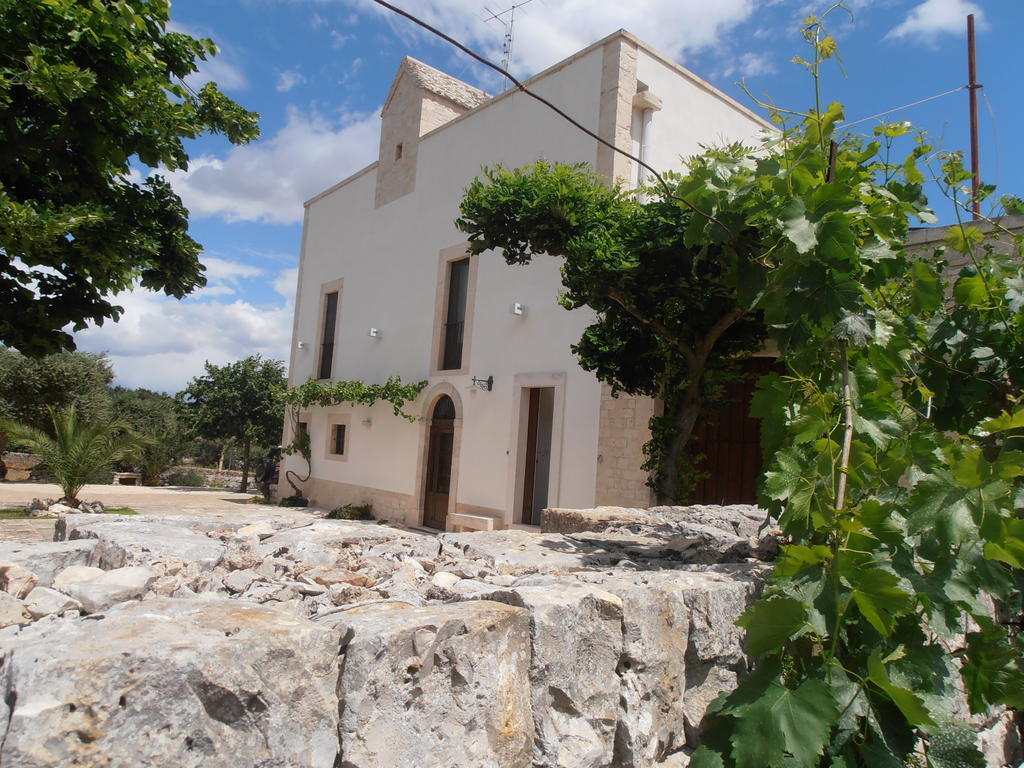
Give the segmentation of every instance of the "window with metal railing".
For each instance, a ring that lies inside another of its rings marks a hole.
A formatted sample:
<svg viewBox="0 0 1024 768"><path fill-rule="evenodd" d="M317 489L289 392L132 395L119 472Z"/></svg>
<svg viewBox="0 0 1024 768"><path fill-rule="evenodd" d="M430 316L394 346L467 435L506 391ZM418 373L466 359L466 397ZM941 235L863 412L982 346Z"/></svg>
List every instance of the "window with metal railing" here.
<svg viewBox="0 0 1024 768"><path fill-rule="evenodd" d="M456 370L462 367L470 260L466 258L449 263L447 304L441 349L441 370Z"/></svg>
<svg viewBox="0 0 1024 768"><path fill-rule="evenodd" d="M324 311L318 374L318 379L330 379L332 374L338 303L338 291L325 294L324 299Z"/></svg>

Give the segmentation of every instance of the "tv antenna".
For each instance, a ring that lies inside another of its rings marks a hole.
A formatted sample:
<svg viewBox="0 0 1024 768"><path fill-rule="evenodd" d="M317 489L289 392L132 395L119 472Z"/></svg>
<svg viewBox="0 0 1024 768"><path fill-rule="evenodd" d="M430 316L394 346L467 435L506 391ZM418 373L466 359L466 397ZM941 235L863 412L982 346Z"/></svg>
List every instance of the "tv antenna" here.
<svg viewBox="0 0 1024 768"><path fill-rule="evenodd" d="M504 42L503 49L502 68L509 72L510 68L512 52L515 17L515 10L533 1L531 0L523 0L523 2L516 3L503 11L498 12L494 12L485 6L483 9L492 15L484 20L486 22L497 21L503 25L504 29ZM503 17L508 16L507 20Z"/></svg>

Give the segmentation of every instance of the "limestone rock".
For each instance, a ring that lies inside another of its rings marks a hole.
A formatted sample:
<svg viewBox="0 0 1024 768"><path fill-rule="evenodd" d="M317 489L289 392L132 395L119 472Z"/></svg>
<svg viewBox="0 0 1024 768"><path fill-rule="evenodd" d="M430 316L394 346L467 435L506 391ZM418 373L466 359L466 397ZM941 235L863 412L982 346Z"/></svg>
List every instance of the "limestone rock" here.
<svg viewBox="0 0 1024 768"><path fill-rule="evenodd" d="M64 541L27 543L13 542L0 542L0 561L16 563L36 574L38 578L38 586L52 587L55 575L71 565L88 565L97 542L84 540L71 542Z"/></svg>
<svg viewBox="0 0 1024 768"><path fill-rule="evenodd" d="M59 572L54 578L52 585L55 589L65 591L65 588L72 585L86 582L101 576L106 572L102 569L90 566L82 565L72 565Z"/></svg>
<svg viewBox="0 0 1024 768"><path fill-rule="evenodd" d="M24 598L38 583L38 578L36 574L16 563L8 562L0 562L0 589L18 599Z"/></svg>
<svg viewBox="0 0 1024 768"><path fill-rule="evenodd" d="M344 703L340 723L342 754L339 764L351 768L377 768L381 766L429 766L433 768L529 768L533 741L529 686L530 646L529 620L524 609L484 601L413 609L396 604L374 605L326 617L322 622L334 625L343 635L339 697Z"/></svg>
<svg viewBox="0 0 1024 768"><path fill-rule="evenodd" d="M87 613L95 613L125 601L139 599L156 578L156 574L152 569L140 566L129 566L108 571L90 580L66 585L63 591L80 603L83 611Z"/></svg>
<svg viewBox="0 0 1024 768"><path fill-rule="evenodd" d="M243 593L259 576L255 571L246 569L232 571L223 578L222 582L229 592L236 593Z"/></svg>
<svg viewBox="0 0 1024 768"><path fill-rule="evenodd" d="M97 621L57 622L32 632L36 625L3 644L0 693L0 762L7 768L84 765L132 768L139 766L174 766L180 768L234 768L240 766L332 768L338 753L337 632L277 611L228 600L181 600L162 598L144 603L119 606Z"/></svg>
<svg viewBox="0 0 1024 768"><path fill-rule="evenodd" d="M81 514L83 510L58 502L56 502L48 507L46 514L51 515L65 516L70 514L74 515Z"/></svg>
<svg viewBox="0 0 1024 768"><path fill-rule="evenodd" d="M444 589L450 589L457 583L462 580L459 576L453 573L444 571L439 571L433 575L431 581L434 585Z"/></svg>
<svg viewBox="0 0 1024 768"><path fill-rule="evenodd" d="M0 591L0 629L14 625L26 623L31 620L31 616L23 603L12 595L6 592Z"/></svg>
<svg viewBox="0 0 1024 768"><path fill-rule="evenodd" d="M78 511L82 513L95 514L105 514L106 508L103 502L97 500L90 502L84 501L79 503Z"/></svg>
<svg viewBox="0 0 1024 768"><path fill-rule="evenodd" d="M98 539L92 564L105 568L117 568L134 565L150 565L171 557L197 563L206 568L214 568L224 555L225 547L223 543L169 522L160 522L146 518L99 515L81 515L74 519L64 518L58 521L56 536L61 540Z"/></svg>
<svg viewBox="0 0 1024 768"><path fill-rule="evenodd" d="M34 619L38 619L44 616L53 615L61 615L71 610L78 611L82 607L76 600L56 590L45 587L35 587L23 600L25 607Z"/></svg>
<svg viewBox="0 0 1024 768"><path fill-rule="evenodd" d="M623 646L623 604L617 596L592 586L576 584L558 584L549 586L529 586L489 593L486 599L524 607L530 614L532 657L530 672L535 738L534 767L539 768L594 768L613 764L613 752L619 714L620 681L616 674Z"/></svg>

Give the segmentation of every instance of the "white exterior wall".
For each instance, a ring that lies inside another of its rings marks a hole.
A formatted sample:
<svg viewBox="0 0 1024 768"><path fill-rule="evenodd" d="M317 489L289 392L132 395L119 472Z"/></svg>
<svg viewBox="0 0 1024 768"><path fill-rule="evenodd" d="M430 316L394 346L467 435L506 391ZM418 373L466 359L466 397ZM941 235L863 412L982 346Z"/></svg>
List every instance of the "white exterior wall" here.
<svg viewBox="0 0 1024 768"><path fill-rule="evenodd" d="M595 503L601 385L579 367L569 349L592 319L589 309L567 312L555 302L561 287L559 259L543 256L527 266L508 266L498 253L477 256L476 289L469 312L467 374L430 376L438 286L440 252L466 241L454 225L463 191L484 166L520 167L543 157L562 162L596 163L596 144L538 102L519 92L510 92L422 137L416 148L415 190L376 208L377 168L372 166L307 204L290 377L293 386L317 374L321 286L342 278L333 378L379 383L396 373L406 382L430 380L423 396L405 409L426 419L439 384L451 384L461 405L451 494L458 500L454 512L477 511L510 524L519 518L515 467L519 450L519 384L542 387L559 380L554 431L562 433L561 446L553 445L549 506L588 507ZM332 506L343 501L372 501L377 515L419 524L427 426L424 419L412 424L394 416L388 403L370 409L339 406L310 418L314 482L306 486L315 502ZM656 115L652 147L654 166L677 165L677 154L697 151L696 141L722 134L749 137L755 132L750 120L694 87L671 69L641 50L637 76L664 101L664 111ZM541 75L529 86L593 130L598 129L605 47L598 46ZM331 414L350 413L345 461L325 458ZM472 389L470 377L494 377L493 392ZM508 312L513 301L529 306L527 317ZM305 462L293 456L285 466L304 473ZM370 326L382 330L379 340L368 336Z"/></svg>
<svg viewBox="0 0 1024 768"><path fill-rule="evenodd" d="M727 99L699 78L641 48L637 58L637 79L647 85L652 93L662 100L663 108L653 114L648 137L648 162L659 170L683 170L683 159L701 152L701 145L718 146L737 141L749 142L756 137L762 127L769 127L766 122Z"/></svg>

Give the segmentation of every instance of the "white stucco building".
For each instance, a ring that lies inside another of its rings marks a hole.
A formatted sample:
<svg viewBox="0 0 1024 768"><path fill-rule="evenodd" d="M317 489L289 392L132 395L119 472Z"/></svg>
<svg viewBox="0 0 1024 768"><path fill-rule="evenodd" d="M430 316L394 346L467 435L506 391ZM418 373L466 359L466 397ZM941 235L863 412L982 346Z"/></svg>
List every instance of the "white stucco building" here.
<svg viewBox="0 0 1024 768"><path fill-rule="evenodd" d="M639 465L653 403L643 398L612 398L592 374L580 370L569 348L592 318L586 310L566 311L555 303L560 289L559 260L541 257L526 267L509 267L498 253L467 257L465 237L454 226L463 190L484 166L518 167L541 159L588 164L609 177L636 180L636 164L593 141L539 103L514 89L493 97L408 57L402 62L383 109L379 157L366 168L306 202L290 369L291 386L313 378L383 383L393 373L409 383L426 379L429 385L407 410L419 416L415 424L396 417L386 402L370 408L339 406L301 414L312 444L312 476L303 489L318 505L370 502L377 517L442 528L498 528L532 524L543 506L645 505L651 498ZM532 78L527 84L588 127L660 168L679 167L680 157L698 152L701 144L752 139L768 123L625 31L619 31ZM305 474L305 461L292 455L285 466ZM473 383L492 380L490 391Z"/></svg>

